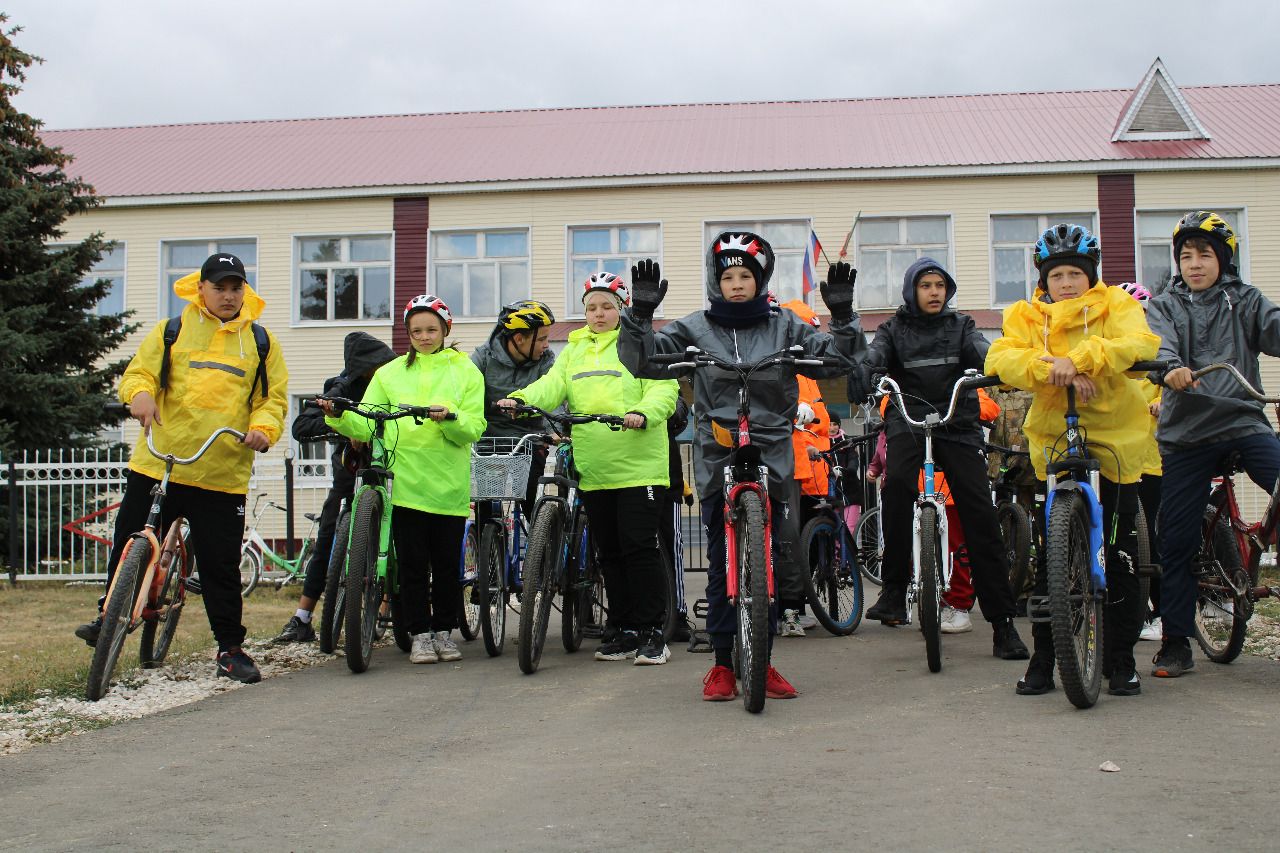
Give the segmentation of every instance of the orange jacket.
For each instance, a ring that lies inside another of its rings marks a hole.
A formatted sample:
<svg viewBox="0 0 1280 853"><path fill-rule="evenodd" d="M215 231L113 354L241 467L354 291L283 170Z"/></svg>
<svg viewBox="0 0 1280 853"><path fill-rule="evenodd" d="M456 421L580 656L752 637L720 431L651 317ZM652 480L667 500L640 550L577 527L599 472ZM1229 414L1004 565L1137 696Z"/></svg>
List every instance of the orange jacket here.
<svg viewBox="0 0 1280 853"><path fill-rule="evenodd" d="M826 496L828 489L828 465L822 460L809 460L807 448L814 447L821 451L830 450L830 415L824 404L816 380L797 374L799 395L798 402L807 404L814 410L815 420L802 429L793 430L792 438L795 461L795 479L801 482L802 492L807 495ZM817 316L811 307L802 300L794 300L781 305L804 321L817 326Z"/></svg>

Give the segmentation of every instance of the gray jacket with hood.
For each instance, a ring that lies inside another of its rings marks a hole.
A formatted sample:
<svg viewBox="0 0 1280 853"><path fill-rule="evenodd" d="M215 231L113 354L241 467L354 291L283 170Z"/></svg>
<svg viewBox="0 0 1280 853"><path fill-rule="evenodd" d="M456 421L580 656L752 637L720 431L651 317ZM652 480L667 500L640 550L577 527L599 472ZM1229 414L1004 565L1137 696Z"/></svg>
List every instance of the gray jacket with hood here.
<svg viewBox="0 0 1280 853"><path fill-rule="evenodd" d="M495 333L491 335L487 342L472 353L471 360L484 376L485 398L484 414L488 425L483 436L519 438L531 433L548 430L544 419L524 417L514 419L496 408L496 401L509 397L511 393L529 385L549 372L554 361L554 354L549 348L538 361L517 365L510 356L501 337Z"/></svg>
<svg viewBox="0 0 1280 853"><path fill-rule="evenodd" d="M1280 309L1229 268L1211 288L1193 293L1181 278L1176 276L1165 291L1148 302L1147 319L1150 329L1162 339L1157 359L1173 361L1172 369L1183 366L1195 369L1218 361L1233 364L1255 387L1261 389L1258 353L1280 356ZM1248 397L1231 375L1219 370L1201 379L1199 387L1181 392L1164 390L1156 435L1162 453L1257 434L1272 433L1263 405ZM1164 375L1151 374L1152 382L1162 379Z"/></svg>
<svg viewBox="0 0 1280 853"><path fill-rule="evenodd" d="M773 313L748 328L730 328L712 321L705 311L697 311L654 331L650 320L638 320L628 311L621 317L618 347L620 361L638 378L666 379L688 374L689 370L669 371L666 366L651 364L648 359L655 354L682 352L691 345L727 361L753 363L794 345L801 345L808 356L841 358L848 366L833 368L801 367L798 372L816 379L849 374L867 348L856 312L850 322L833 325L830 334L822 333L790 312ZM770 492L787 497L794 474L794 457L791 439L798 401L798 387L793 369L777 366L756 372L750 386L752 440L763 448L763 460L771 472ZM735 374L716 368L699 368L694 374L695 403L696 487L700 500L719 495L723 489L723 470L731 450L715 442L711 425L712 419L736 433L739 384ZM711 301L724 301L717 282L708 275L707 296Z"/></svg>

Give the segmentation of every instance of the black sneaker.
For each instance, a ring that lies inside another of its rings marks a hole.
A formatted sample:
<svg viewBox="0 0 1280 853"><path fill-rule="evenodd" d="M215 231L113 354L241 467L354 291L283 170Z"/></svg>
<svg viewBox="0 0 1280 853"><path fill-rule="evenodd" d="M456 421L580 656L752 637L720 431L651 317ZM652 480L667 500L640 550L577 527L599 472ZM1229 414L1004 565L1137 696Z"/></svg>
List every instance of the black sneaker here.
<svg viewBox="0 0 1280 853"><path fill-rule="evenodd" d="M1047 659L1037 656L1032 658L1025 675L1016 683L1015 692L1019 695L1042 695L1055 689L1053 678L1054 663L1052 658Z"/></svg>
<svg viewBox="0 0 1280 853"><path fill-rule="evenodd" d="M229 650L220 652L217 657L217 676L230 678L245 683L258 683L261 679L261 674L254 662L241 648L237 647Z"/></svg>
<svg viewBox="0 0 1280 853"><path fill-rule="evenodd" d="M1020 638L1011 619L1006 619L993 624L993 656L1006 660L1024 660L1029 658L1028 649Z"/></svg>
<svg viewBox="0 0 1280 853"><path fill-rule="evenodd" d="M603 643L597 649L594 656L597 661L618 661L634 658L639 647L639 639L637 633L630 631L620 631L615 639Z"/></svg>
<svg viewBox="0 0 1280 853"><path fill-rule="evenodd" d="M312 642L316 637L315 629L310 622L304 622L295 614L288 622L280 634L273 639L272 643Z"/></svg>
<svg viewBox="0 0 1280 853"><path fill-rule="evenodd" d="M681 613L677 615L675 623L670 640L673 643L687 643L691 638L690 624L686 614Z"/></svg>
<svg viewBox="0 0 1280 853"><path fill-rule="evenodd" d="M88 646L95 647L102 628L102 617L99 613L99 616L89 623L83 624L77 627L74 632L75 636L85 641Z"/></svg>
<svg viewBox="0 0 1280 853"><path fill-rule="evenodd" d="M905 589L896 586L885 584L875 604L865 612L866 618L870 620L879 620L883 625L893 626L905 624L907 619L905 600Z"/></svg>
<svg viewBox="0 0 1280 853"><path fill-rule="evenodd" d="M663 640L661 630L656 630L647 631L640 639L640 644L635 654L634 665L661 665L668 662L670 655L669 649Z"/></svg>
<svg viewBox="0 0 1280 853"><path fill-rule="evenodd" d="M1126 671L1117 670L1110 676L1108 690L1109 695L1124 696L1135 696L1141 694L1141 686L1139 677L1135 670L1130 669Z"/></svg>
<svg viewBox="0 0 1280 853"><path fill-rule="evenodd" d="M1152 674L1157 677L1170 678L1175 678L1194 668L1194 663L1188 638L1175 638L1165 638L1159 651L1153 658L1153 667Z"/></svg>

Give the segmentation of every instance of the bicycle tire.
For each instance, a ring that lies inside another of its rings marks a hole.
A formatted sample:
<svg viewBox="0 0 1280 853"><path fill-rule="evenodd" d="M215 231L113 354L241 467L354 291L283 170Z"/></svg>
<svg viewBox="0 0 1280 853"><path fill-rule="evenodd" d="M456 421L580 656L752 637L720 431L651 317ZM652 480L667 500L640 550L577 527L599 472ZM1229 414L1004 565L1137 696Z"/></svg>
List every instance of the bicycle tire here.
<svg viewBox="0 0 1280 853"><path fill-rule="evenodd" d="M479 582L479 539L476 527L472 525L464 538L464 549L463 556L464 574L461 585L458 605L459 615L459 630L463 639L467 641L475 640L480 634L480 626L481 616L476 588Z"/></svg>
<svg viewBox="0 0 1280 853"><path fill-rule="evenodd" d="M662 571L664 590L664 611L661 625L663 644L669 643L675 630L679 611L674 571L670 557L666 550L659 545L660 560Z"/></svg>
<svg viewBox="0 0 1280 853"><path fill-rule="evenodd" d="M863 576L848 548L851 541L840 536L839 531L843 521L833 514L825 511L810 519L800 536L800 553L807 563L807 570L803 576L808 604L815 619L829 632L838 636L851 635L861 623L864 599Z"/></svg>
<svg viewBox="0 0 1280 853"><path fill-rule="evenodd" d="M142 626L139 655L141 666L149 669L161 666L171 646L185 602L185 577L183 572L192 557L187 548L186 539L182 532L183 519L178 519L173 522L163 544L157 570L165 573L159 592L154 598L153 609L163 613L163 622L158 618L145 621Z"/></svg>
<svg viewBox="0 0 1280 853"><path fill-rule="evenodd" d="M487 654L491 657L502 655L505 646L506 606L506 553L503 529L498 524L487 523L480 537L480 543L477 590L478 594L478 608L481 614L481 634Z"/></svg>
<svg viewBox="0 0 1280 853"><path fill-rule="evenodd" d="M518 661L521 671L530 675L537 671L543 650L555 589L555 579L558 575L563 551L560 540L562 535L563 507L556 501L546 501L538 507L531 528L525 557L518 641Z"/></svg>
<svg viewBox="0 0 1280 853"><path fill-rule="evenodd" d="M733 530L737 546L737 565L730 569L737 573L738 595L736 600L738 663L737 670L741 683L744 706L749 713L761 713L765 703L765 684L768 666L769 601L767 584L763 505L760 495L752 491L742 491L736 501Z"/></svg>
<svg viewBox="0 0 1280 853"><path fill-rule="evenodd" d="M882 585L882 569L883 547L880 523L880 507L876 506L860 516L854 535L854 542L858 550L858 562L859 568L865 578L877 586Z"/></svg>
<svg viewBox="0 0 1280 853"><path fill-rule="evenodd" d="M1246 596L1236 594L1232 584L1244 589L1252 585L1243 564L1238 545L1225 516L1219 516L1215 524L1216 508L1209 507L1203 520L1201 545L1192 567L1197 580L1197 596L1193 623L1197 642L1208 659L1216 663L1227 664L1236 659L1242 651L1253 605Z"/></svg>
<svg viewBox="0 0 1280 853"><path fill-rule="evenodd" d="M345 648L347 665L352 672L359 673L366 671L370 663L378 613L382 597L382 586L376 578L379 538L383 508L381 494L371 489L364 492L357 501L348 552L345 605Z"/></svg>
<svg viewBox="0 0 1280 853"><path fill-rule="evenodd" d="M1069 701L1078 708L1087 708L1096 703L1101 688L1102 668L1099 657L1104 648L1103 601L1093 583L1089 534L1088 505L1081 494L1073 490L1059 490L1054 499L1049 518L1045 560L1052 633L1060 678Z"/></svg>
<svg viewBox="0 0 1280 853"><path fill-rule="evenodd" d="M920 584L917 601L917 616L925 643L927 663L930 672L937 673L942 669L941 648L941 547L936 506L926 504L920 508L920 547L919 551L920 569Z"/></svg>
<svg viewBox="0 0 1280 853"><path fill-rule="evenodd" d="M1024 507L1014 501L1002 501L997 508L997 516L1001 538L1009 565L1009 581L1015 600L1027 592L1034 581L1034 574L1031 570L1031 523L1029 515Z"/></svg>
<svg viewBox="0 0 1280 853"><path fill-rule="evenodd" d="M581 647L584 631L582 616L583 608L583 598L590 593L586 587L586 572L590 560L589 543L582 541L587 535L587 523L585 511L580 511L567 549L563 584L561 590L561 633L562 645L567 653L574 653Z"/></svg>
<svg viewBox="0 0 1280 853"><path fill-rule="evenodd" d="M138 587L150 556L150 545L147 540L139 538L131 540L117 568L113 587L103 612L102 623L89 670L86 688L87 701L98 701L109 689L111 676L118 660L128 631L134 605L140 591Z"/></svg>
<svg viewBox="0 0 1280 853"><path fill-rule="evenodd" d="M247 599L256 588L261 579L262 571L262 557L254 545L246 545L242 550L240 565L240 575L241 597Z"/></svg>
<svg viewBox="0 0 1280 853"><path fill-rule="evenodd" d="M1145 623L1152 619L1151 602L1150 598L1152 578L1149 567L1153 565L1153 560L1147 524L1147 518L1144 506L1139 500L1136 518L1137 550L1134 569L1138 579L1139 589L1139 602L1142 622Z"/></svg>
<svg viewBox="0 0 1280 853"><path fill-rule="evenodd" d="M340 638L345 612L345 579L344 574L350 530L351 511L344 508L337 520L326 577L320 621L319 642L320 651L327 654L333 653Z"/></svg>

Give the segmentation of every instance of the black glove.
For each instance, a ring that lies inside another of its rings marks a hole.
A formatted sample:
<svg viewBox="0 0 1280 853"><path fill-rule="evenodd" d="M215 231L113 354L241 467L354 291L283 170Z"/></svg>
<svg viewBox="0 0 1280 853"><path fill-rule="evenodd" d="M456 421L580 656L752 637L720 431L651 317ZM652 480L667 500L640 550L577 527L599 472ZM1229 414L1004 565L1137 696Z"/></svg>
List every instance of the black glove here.
<svg viewBox="0 0 1280 853"><path fill-rule="evenodd" d="M854 286L857 272L850 264L839 262L829 267L827 281L820 282L820 294L834 321L847 321L852 319L853 311Z"/></svg>
<svg viewBox="0 0 1280 853"><path fill-rule="evenodd" d="M644 259L631 268L632 302L631 313L634 318L641 320L651 320L657 308L661 303L668 289L668 281L661 279L660 264L650 259Z"/></svg>

